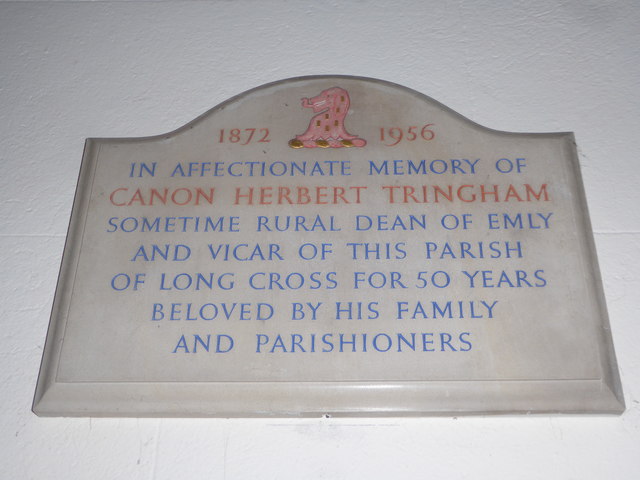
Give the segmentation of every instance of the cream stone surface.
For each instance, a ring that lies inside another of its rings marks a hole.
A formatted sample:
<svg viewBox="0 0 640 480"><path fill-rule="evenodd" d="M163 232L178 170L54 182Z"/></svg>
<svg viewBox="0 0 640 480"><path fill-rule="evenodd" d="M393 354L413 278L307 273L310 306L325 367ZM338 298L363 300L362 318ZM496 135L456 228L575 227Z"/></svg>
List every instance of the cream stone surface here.
<svg viewBox="0 0 640 480"><path fill-rule="evenodd" d="M34 410L43 415L226 416L343 414L347 415L546 412L613 413L624 407L572 134L517 134L493 131L475 124L426 96L394 84L366 78L323 76L280 81L237 96L173 133L144 139L91 139L87 142Z"/></svg>

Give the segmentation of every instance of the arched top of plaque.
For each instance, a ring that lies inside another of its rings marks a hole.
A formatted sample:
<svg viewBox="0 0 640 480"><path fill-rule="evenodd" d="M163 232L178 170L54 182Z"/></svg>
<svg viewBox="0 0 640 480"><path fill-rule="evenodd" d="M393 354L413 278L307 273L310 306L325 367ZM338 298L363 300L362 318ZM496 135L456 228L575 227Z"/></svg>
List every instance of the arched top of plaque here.
<svg viewBox="0 0 640 480"><path fill-rule="evenodd" d="M146 141L169 140L189 132L211 137L214 145L226 143L247 146L277 148L283 144L291 148L342 148L376 146L397 147L424 146L423 141L439 140L433 144L445 142L452 137L460 142L460 135L475 131L491 136L554 136L573 135L569 132L527 133L500 131L478 124L427 95L398 84L374 78L340 75L318 75L297 77L272 82L241 93L225 101L174 131L149 137L100 139L114 141Z"/></svg>

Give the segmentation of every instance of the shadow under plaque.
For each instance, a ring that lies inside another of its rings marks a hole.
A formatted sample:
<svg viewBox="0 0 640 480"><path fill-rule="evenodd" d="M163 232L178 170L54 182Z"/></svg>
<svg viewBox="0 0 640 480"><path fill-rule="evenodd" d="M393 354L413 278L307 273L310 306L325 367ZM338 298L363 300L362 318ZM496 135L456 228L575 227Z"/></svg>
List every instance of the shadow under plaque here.
<svg viewBox="0 0 640 480"><path fill-rule="evenodd" d="M573 135L569 133L531 134L501 132L482 127L418 92L385 81L347 76L320 76L289 79L262 86L230 99L175 132L155 137L87 140L33 408L41 416L318 416L324 414L354 416L568 413L620 414L624 405Z"/></svg>

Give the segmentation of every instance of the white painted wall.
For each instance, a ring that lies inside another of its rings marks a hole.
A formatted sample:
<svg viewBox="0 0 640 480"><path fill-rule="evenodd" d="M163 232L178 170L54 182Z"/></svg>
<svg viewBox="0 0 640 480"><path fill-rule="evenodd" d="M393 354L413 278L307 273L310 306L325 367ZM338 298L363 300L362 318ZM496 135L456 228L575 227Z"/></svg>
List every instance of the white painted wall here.
<svg viewBox="0 0 640 480"><path fill-rule="evenodd" d="M640 169L636 147L640 126L640 5L632 0L468 1L301 1L267 0L196 2L0 2L0 226L2 315L0 324L0 479L177 479L316 479L377 478L519 479L634 479L640 477L640 331L638 316L640 252ZM425 93L481 124L498 129L535 132L573 130L576 134L628 411L620 417L528 417L347 420L270 420L46 419L34 417L30 410L85 137L147 136L173 130L232 95L264 83L293 76L326 73L361 75L393 81Z"/></svg>

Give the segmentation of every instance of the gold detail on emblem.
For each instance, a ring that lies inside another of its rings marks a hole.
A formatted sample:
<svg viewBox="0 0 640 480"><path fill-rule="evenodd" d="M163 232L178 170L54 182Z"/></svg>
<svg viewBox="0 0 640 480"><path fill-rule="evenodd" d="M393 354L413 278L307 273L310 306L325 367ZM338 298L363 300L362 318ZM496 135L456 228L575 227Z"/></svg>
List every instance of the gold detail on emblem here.
<svg viewBox="0 0 640 480"><path fill-rule="evenodd" d="M350 108L350 101L347 91L339 87L331 87L312 98L302 98L301 103L303 108L312 108L315 114L309 122L307 130L288 141L289 147L298 149L303 148L318 148L363 147L367 144L366 140L350 134L345 128L344 119Z"/></svg>

